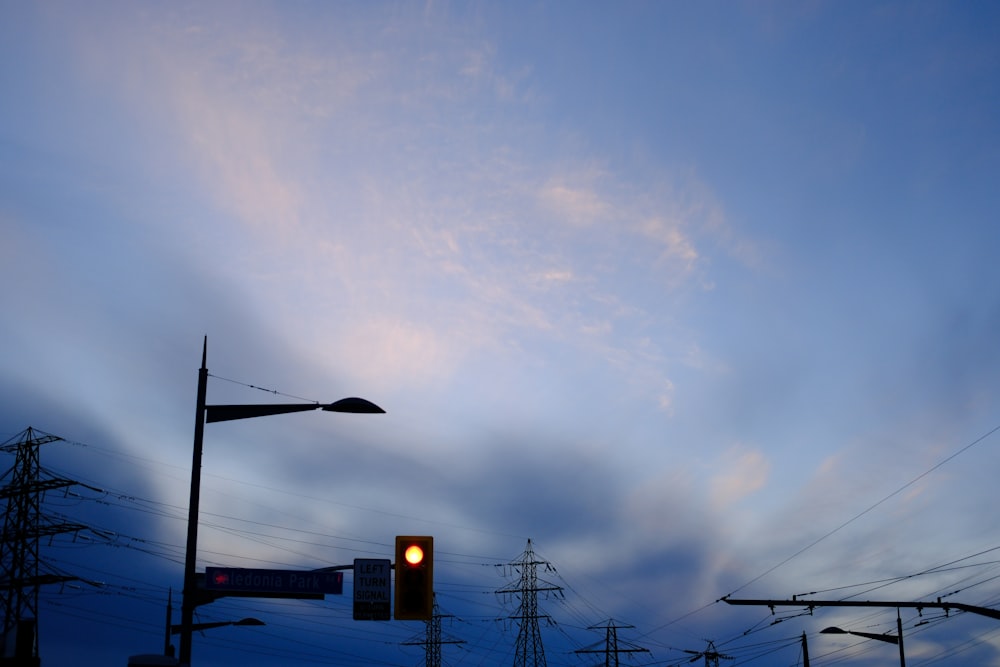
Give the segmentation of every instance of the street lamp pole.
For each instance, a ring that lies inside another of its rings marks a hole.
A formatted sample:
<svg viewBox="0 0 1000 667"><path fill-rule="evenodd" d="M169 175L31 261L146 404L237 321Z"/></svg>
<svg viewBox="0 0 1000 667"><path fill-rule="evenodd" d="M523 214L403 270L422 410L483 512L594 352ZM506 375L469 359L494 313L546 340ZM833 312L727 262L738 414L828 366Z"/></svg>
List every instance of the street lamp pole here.
<svg viewBox="0 0 1000 667"><path fill-rule="evenodd" d="M196 571L196 558L204 425L208 423L320 409L333 412L376 414L385 412L382 408L362 398L347 398L328 404L311 403L299 404L206 405L208 372L207 365L207 335L203 343L202 363L199 372L196 406L196 417L194 434L183 591L181 611L179 661L181 666L191 665L191 651L194 611L199 604Z"/></svg>
<svg viewBox="0 0 1000 667"><path fill-rule="evenodd" d="M207 335L203 343L203 351L201 367L199 371L196 406L196 418L194 432L185 562L182 596L179 659L180 665L191 665L192 626L196 601L196 557L199 515L203 439L205 419L208 371L207 366Z"/></svg>
<svg viewBox="0 0 1000 667"><path fill-rule="evenodd" d="M904 647L902 625L900 613L899 609L897 609L897 629L898 643L900 658L900 667L905 667L905 662Z"/></svg>

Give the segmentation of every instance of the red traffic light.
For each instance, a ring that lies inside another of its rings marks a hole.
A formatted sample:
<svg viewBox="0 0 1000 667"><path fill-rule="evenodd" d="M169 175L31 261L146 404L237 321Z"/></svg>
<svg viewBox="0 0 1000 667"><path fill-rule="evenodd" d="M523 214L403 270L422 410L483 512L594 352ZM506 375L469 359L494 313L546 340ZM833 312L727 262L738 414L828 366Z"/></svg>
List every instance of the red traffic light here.
<svg viewBox="0 0 1000 667"><path fill-rule="evenodd" d="M431 620L433 612L433 536L397 536L396 540L394 617L398 620Z"/></svg>
<svg viewBox="0 0 1000 667"><path fill-rule="evenodd" d="M405 548L404 557L406 563L411 566L419 565L424 560L424 550L418 544L413 544Z"/></svg>

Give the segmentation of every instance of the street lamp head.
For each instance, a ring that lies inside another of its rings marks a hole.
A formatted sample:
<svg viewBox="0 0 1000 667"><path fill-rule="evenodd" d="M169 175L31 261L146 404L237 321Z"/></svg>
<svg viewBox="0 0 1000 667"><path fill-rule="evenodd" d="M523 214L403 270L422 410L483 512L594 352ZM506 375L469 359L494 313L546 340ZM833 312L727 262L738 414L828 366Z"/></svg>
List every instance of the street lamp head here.
<svg viewBox="0 0 1000 667"><path fill-rule="evenodd" d="M386 412L383 409L375 404L365 399L356 397L344 398L329 404L320 406L323 411L364 414L382 414Z"/></svg>
<svg viewBox="0 0 1000 667"><path fill-rule="evenodd" d="M233 622L233 625L238 626L261 626L266 625L264 622L256 618L250 617Z"/></svg>
<svg viewBox="0 0 1000 667"><path fill-rule="evenodd" d="M838 627L828 627L820 631L821 634L848 634L848 632Z"/></svg>

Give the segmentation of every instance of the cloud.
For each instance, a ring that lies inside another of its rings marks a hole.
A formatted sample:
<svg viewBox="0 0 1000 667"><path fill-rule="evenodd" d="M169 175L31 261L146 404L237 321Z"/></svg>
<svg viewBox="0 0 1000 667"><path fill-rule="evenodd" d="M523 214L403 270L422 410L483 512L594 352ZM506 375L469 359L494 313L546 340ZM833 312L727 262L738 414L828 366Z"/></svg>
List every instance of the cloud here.
<svg viewBox="0 0 1000 667"><path fill-rule="evenodd" d="M642 234L662 247L664 260L675 262L678 266L678 270L683 273L690 270L699 259L699 255L692 242L691 238L684 233L682 225L676 222L669 222L661 218L652 218L642 222L638 226Z"/></svg>
<svg viewBox="0 0 1000 667"><path fill-rule="evenodd" d="M387 316L369 319L358 323L340 343L339 348L351 350L353 354L365 359L366 372L379 379L383 387L424 387L438 385L443 379L450 378L456 367L468 351L470 343L458 331L444 337L445 332L421 322L396 319Z"/></svg>
<svg viewBox="0 0 1000 667"><path fill-rule="evenodd" d="M764 487L768 480L771 467L765 455L762 451L738 445L729 449L715 465L722 469L711 477L710 486L710 494L712 505L719 511L730 510L743 499Z"/></svg>
<svg viewBox="0 0 1000 667"><path fill-rule="evenodd" d="M543 205L558 217L562 221L572 225L586 226L606 216L609 208L594 190L581 187L575 187L559 182L551 182L539 191L539 197Z"/></svg>
<svg viewBox="0 0 1000 667"><path fill-rule="evenodd" d="M469 355L491 354L506 348L512 331L599 352L634 383L648 386L654 401L669 410L676 387L648 330L654 329L659 295L631 293L625 277L643 272L672 291L684 289L696 274L707 284L706 232L725 228L721 209L692 177L666 185L646 179L636 183L587 157L575 163L558 154L541 161L530 143L509 143L484 156L473 141L495 121L494 115L450 115L458 123L436 132L421 109L443 98L474 105L476 92L464 89L454 77L516 78L477 37L455 38L456 50L429 54L462 66L427 90L413 83L395 92L397 64L413 61L410 42L387 50L381 41L356 49L348 60L315 51L313 43L287 44L278 33L258 24L249 39L210 21L189 32L185 22L146 28L156 39L132 38L136 72L128 79L141 109L167 99L167 107L156 111L181 143L173 148L179 163L197 175L207 199L215 204L211 228L198 219L188 221L205 257L214 258L219 272L233 278L247 302L282 319L302 319L316 344L337 340L348 349L364 349L372 362L364 372L385 377L383 383L448 376ZM374 308L379 313L351 319L352 334L330 316L351 313L343 306ZM387 100L406 99L415 113L401 116ZM486 221L469 219L469 211L490 211ZM355 137L369 137L367 153Z"/></svg>

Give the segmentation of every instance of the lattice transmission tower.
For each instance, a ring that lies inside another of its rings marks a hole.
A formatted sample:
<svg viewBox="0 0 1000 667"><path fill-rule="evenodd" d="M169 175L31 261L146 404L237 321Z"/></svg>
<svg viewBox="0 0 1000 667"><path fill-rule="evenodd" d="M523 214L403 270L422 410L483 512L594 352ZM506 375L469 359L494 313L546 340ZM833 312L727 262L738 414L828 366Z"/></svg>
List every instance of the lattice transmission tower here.
<svg viewBox="0 0 1000 667"><path fill-rule="evenodd" d="M432 620L426 621L426 633L424 639L413 639L401 643L407 645L423 646L425 650L425 667L442 667L442 646L446 644L463 644L464 640L445 638L442 633L441 622L443 618L450 618L454 615L440 613L440 608L435 600L433 606Z"/></svg>
<svg viewBox="0 0 1000 667"><path fill-rule="evenodd" d="M703 651L697 651L682 649L687 653L693 654L695 657L691 658L690 662L694 662L703 656L705 667L719 667L721 660L734 660L734 657L719 652L716 648L713 641L707 640L708 647Z"/></svg>
<svg viewBox="0 0 1000 667"><path fill-rule="evenodd" d="M5 500L3 531L0 537L0 604L3 614L3 631L1 636L2 665L39 666L37 634L39 586L78 579L43 568L39 555L40 538L87 529L84 525L66 522L45 516L41 510L45 492L78 484L74 481L51 475L40 466L39 448L43 445L63 438L29 428L0 445L0 451L15 454L15 464L0 477L7 484L0 489L0 499Z"/></svg>
<svg viewBox="0 0 1000 667"><path fill-rule="evenodd" d="M538 593L561 597L563 588L538 577L538 569L541 565L546 572L556 573L555 569L548 561L540 560L536 557L529 539L525 550L518 559L504 566L519 576L519 580L497 591L498 594L519 599L519 605L515 613L508 617L520 626L516 642L514 661L514 667L546 667L546 663L538 619L543 619L548 623L553 623L550 616L538 612Z"/></svg>
<svg viewBox="0 0 1000 667"><path fill-rule="evenodd" d="M615 624L614 619L609 619L605 625L597 625L587 628L593 630L601 629L605 630L605 637L602 648L597 644L584 649L575 650L575 654L604 654L604 667L619 667L619 654L648 653L648 649L640 647L629 642L619 641L617 630L621 628L631 628L635 626Z"/></svg>

